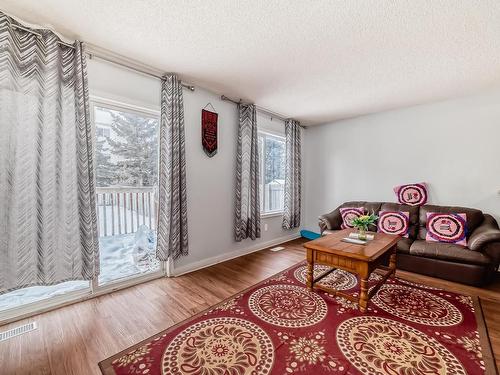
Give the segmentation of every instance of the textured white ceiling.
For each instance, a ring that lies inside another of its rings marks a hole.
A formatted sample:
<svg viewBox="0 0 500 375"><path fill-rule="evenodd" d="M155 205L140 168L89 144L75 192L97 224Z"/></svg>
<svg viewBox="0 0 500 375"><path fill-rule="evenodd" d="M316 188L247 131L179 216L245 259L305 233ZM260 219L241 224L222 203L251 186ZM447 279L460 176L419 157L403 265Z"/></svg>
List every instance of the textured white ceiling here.
<svg viewBox="0 0 500 375"><path fill-rule="evenodd" d="M80 39L164 70L179 73L183 79L216 92L252 101L260 106L300 120L309 125L405 106L470 94L500 84L500 1L496 0L344 1L239 0L185 1L147 0L0 0L0 9L30 22L52 27L67 37Z"/></svg>

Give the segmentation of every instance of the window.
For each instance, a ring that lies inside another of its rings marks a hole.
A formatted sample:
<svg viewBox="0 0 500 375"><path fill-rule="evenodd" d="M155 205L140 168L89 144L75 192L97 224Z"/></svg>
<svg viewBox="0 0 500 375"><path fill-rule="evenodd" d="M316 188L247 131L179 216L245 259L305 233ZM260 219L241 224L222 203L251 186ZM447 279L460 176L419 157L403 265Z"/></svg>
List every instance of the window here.
<svg viewBox="0 0 500 375"><path fill-rule="evenodd" d="M96 195L98 215L101 270L98 281L99 285L153 273L160 272L160 262L155 258L156 236L156 221L158 170L158 148L159 114L145 109L140 111L125 105L109 104L105 101L94 101L92 106L96 132L95 168L96 172Z"/></svg>
<svg viewBox="0 0 500 375"><path fill-rule="evenodd" d="M25 308L36 310L36 304L52 299L56 304L66 298L84 297L103 285L163 274L161 263L155 258L158 169L158 148L159 112L145 109L128 108L126 104L121 105L111 104L104 101L91 101L92 114L96 132L95 149L96 194L99 232L100 262L100 274L97 280L90 281L67 281L56 285L28 287L0 295L0 317L17 315L16 310Z"/></svg>
<svg viewBox="0 0 500 375"><path fill-rule="evenodd" d="M0 323L64 304L70 301L75 302L100 293L104 293L163 276L166 270L166 262L158 262L155 256L158 171L158 137L160 110L160 80L92 58L88 63L90 110L95 136L94 165L96 177L96 195L98 216L100 251L100 276L90 281L69 281L47 286L34 286L16 290L0 295Z"/></svg>
<svg viewBox="0 0 500 375"><path fill-rule="evenodd" d="M269 214L282 212L284 207L285 162L285 141L284 137L264 132L258 132L259 139L260 165L260 179L261 187L260 196L261 214Z"/></svg>

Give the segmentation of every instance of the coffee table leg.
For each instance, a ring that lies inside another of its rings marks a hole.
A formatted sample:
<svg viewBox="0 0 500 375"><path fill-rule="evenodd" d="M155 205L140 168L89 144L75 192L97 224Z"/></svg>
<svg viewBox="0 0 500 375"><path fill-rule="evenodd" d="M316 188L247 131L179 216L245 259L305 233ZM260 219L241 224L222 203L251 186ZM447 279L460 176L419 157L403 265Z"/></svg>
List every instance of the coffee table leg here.
<svg viewBox="0 0 500 375"><path fill-rule="evenodd" d="M313 289L314 279L314 251L308 248L307 253L307 260L308 264L307 273L307 287L311 289L312 290Z"/></svg>
<svg viewBox="0 0 500 375"><path fill-rule="evenodd" d="M389 263L389 268L391 273L393 277L395 277L396 267L396 258L397 248L398 247L394 246L391 253Z"/></svg>
<svg viewBox="0 0 500 375"><path fill-rule="evenodd" d="M366 312L368 303L368 278L361 278L360 284L360 288L359 307L361 312Z"/></svg>

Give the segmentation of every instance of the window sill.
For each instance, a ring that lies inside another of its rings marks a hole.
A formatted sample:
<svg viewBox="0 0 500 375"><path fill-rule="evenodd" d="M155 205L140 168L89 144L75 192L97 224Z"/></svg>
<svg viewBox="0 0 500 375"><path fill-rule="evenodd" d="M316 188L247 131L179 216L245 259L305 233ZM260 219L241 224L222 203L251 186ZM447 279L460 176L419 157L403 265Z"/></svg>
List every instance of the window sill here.
<svg viewBox="0 0 500 375"><path fill-rule="evenodd" d="M261 218L268 218L281 216L283 215L283 211L274 211L276 212L272 212L262 213L260 214Z"/></svg>

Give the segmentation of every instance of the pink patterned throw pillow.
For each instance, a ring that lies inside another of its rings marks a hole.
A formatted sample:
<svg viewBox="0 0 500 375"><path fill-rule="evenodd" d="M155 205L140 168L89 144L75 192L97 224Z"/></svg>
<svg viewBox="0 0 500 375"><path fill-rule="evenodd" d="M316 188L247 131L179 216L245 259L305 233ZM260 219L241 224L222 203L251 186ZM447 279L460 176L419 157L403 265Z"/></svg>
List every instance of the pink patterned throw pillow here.
<svg viewBox="0 0 500 375"><path fill-rule="evenodd" d="M447 214L443 213L427 213L427 222L426 226L427 232L426 237L426 241L442 242L447 243L452 243L458 245L466 246L467 219L465 213L460 213L456 214L452 213Z"/></svg>
<svg viewBox="0 0 500 375"><path fill-rule="evenodd" d="M356 208L354 207L347 207L343 208L339 208L342 219L341 229L353 228L351 221L355 218L361 216L365 214L365 211L363 207Z"/></svg>
<svg viewBox="0 0 500 375"><path fill-rule="evenodd" d="M408 238L409 220L409 212L393 211L379 211L378 228L378 232L389 234L398 235Z"/></svg>
<svg viewBox="0 0 500 375"><path fill-rule="evenodd" d="M427 201L428 194L427 193L427 183L416 183L414 184L409 184L397 186L394 188L394 192L396 193L399 203L412 206L419 206L424 205Z"/></svg>

